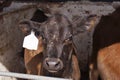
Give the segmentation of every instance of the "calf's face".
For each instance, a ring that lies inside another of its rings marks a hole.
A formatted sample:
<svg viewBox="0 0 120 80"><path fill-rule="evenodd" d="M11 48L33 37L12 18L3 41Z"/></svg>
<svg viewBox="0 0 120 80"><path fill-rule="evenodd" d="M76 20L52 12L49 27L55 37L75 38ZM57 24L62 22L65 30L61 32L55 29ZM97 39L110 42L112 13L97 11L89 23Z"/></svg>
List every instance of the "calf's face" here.
<svg viewBox="0 0 120 80"><path fill-rule="evenodd" d="M62 15L57 14L53 16L47 19L48 20L42 23L41 24L30 21L24 21L20 23L20 27L23 32L27 35L29 34L31 30L35 32L35 34L38 38L38 40L41 36L42 38L42 45L44 49L43 52L43 67L48 71L54 73L64 69L69 62L70 60L71 62L71 57L72 53L75 48L74 46L73 48L73 41L72 43L73 30L71 25L69 21L66 17ZM75 31L74 30L75 34L79 32L79 28L78 29L74 29L77 30L78 31ZM87 23L87 27L88 26L92 25L91 24L91 22L89 25ZM92 20L88 21L89 22Z"/></svg>
<svg viewBox="0 0 120 80"><path fill-rule="evenodd" d="M56 15L52 17L50 17L47 21L43 22L45 23L37 24L31 21L24 21L20 22L19 28L20 27L22 31L23 33L24 31L25 35L31 34L30 33L30 31L34 31L36 36L38 37L38 40L41 36L42 38L42 46L44 47L43 54L44 59L43 62L43 67L50 72L57 72L63 69L67 63L71 58L72 50L73 50L72 41L72 28L70 23L66 17L62 15Z"/></svg>
<svg viewBox="0 0 120 80"><path fill-rule="evenodd" d="M40 29L41 31L41 35L43 39L44 50L43 53L44 57L43 64L44 68L50 72L58 72L58 71L63 69L67 63L67 62L71 56L72 48L73 48L72 45L72 31L70 22L69 22L65 16L59 15L55 15L57 16L54 16L48 19L48 21L47 21L41 25Z"/></svg>

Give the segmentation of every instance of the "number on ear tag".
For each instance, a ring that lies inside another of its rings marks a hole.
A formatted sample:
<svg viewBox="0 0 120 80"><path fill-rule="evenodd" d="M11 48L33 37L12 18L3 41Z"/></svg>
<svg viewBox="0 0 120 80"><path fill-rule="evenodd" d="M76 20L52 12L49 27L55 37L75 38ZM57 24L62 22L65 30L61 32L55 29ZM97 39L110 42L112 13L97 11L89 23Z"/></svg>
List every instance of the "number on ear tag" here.
<svg viewBox="0 0 120 80"><path fill-rule="evenodd" d="M32 31L31 30L31 34L25 37L23 43L23 47L30 50L37 50L38 46L38 43L39 41L35 35L36 34Z"/></svg>

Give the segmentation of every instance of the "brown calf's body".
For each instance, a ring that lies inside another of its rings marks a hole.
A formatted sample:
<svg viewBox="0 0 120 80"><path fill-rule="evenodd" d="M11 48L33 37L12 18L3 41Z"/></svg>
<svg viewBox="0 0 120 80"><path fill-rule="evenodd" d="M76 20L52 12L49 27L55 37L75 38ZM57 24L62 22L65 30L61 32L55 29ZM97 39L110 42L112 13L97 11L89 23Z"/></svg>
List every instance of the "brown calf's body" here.
<svg viewBox="0 0 120 80"><path fill-rule="evenodd" d="M100 21L96 27L94 31L93 38L93 51L91 57L91 65L93 66L90 66L91 72L91 80L100 80L100 76L103 80L120 80L120 64L119 60L120 54L119 56L120 48L120 43L119 45L120 39L120 35L119 37L120 31L120 7L118 8L112 13L108 15L104 16L102 16Z"/></svg>
<svg viewBox="0 0 120 80"><path fill-rule="evenodd" d="M31 50L25 49L24 58L25 66L28 74L33 74L40 75L41 73L40 74L41 68L42 56L41 52L42 54L43 49L42 42L42 38L39 38L39 45L37 50Z"/></svg>
<svg viewBox="0 0 120 80"><path fill-rule="evenodd" d="M115 43L117 44L113 44L109 46L104 48L105 49L101 49L98 53L98 60L97 58L98 64L98 69L102 78L102 80L120 80L120 43Z"/></svg>

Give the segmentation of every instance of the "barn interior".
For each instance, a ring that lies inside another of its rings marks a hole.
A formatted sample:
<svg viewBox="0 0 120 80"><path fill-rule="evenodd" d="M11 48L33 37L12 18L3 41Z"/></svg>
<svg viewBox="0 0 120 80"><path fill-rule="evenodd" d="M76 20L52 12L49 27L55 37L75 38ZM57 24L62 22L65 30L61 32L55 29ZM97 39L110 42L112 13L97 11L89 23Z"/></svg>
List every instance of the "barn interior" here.
<svg viewBox="0 0 120 80"><path fill-rule="evenodd" d="M98 23L92 27L92 29L87 31L87 32L80 34L81 42L80 40L81 45L81 49L80 52L83 53L79 55L82 57L84 57L84 59L81 59L85 61L85 63L80 64L87 64L91 55L92 49L92 38L95 27L101 25L99 26L105 27L104 25L107 23L113 27L114 27L113 22L111 17L109 21L109 22L105 22L106 17L104 19L104 16L113 15L111 16L119 17L113 21L115 22L119 21L120 14L112 14L119 7L120 3L118 2L114 2L110 0L109 0L110 2L105 1L103 2L94 2L74 1L70 1L60 2L62 1L56 3L57 2L51 1L55 3L48 2L37 2L39 3L33 2L35 3L29 2L29 3L24 0L18 0L18 2L13 0L13 1L8 4L0 6L0 71L4 71L22 73L26 73L26 71L24 63L24 55L23 48L22 46L24 37L25 37L21 31L18 26L20 21L26 19L42 23L42 22L46 21L48 17L57 12L58 12L67 16L71 22L75 17L81 17L81 19L85 18L91 15L97 15L98 19ZM16 78L6 77L4 79L2 76L0 80L17 80ZM120 12L120 9L117 10ZM95 0L93 1L97 1L99 0Z"/></svg>

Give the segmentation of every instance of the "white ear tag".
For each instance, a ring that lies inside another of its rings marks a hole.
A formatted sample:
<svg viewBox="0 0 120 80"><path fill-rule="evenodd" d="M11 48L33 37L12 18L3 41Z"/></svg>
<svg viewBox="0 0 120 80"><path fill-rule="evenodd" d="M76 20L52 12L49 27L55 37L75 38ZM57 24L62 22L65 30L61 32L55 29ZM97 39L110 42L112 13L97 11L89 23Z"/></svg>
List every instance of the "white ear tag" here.
<svg viewBox="0 0 120 80"><path fill-rule="evenodd" d="M39 40L38 40L33 31L31 31L31 34L25 37L23 43L23 47L30 50L37 50L38 46L38 44Z"/></svg>

